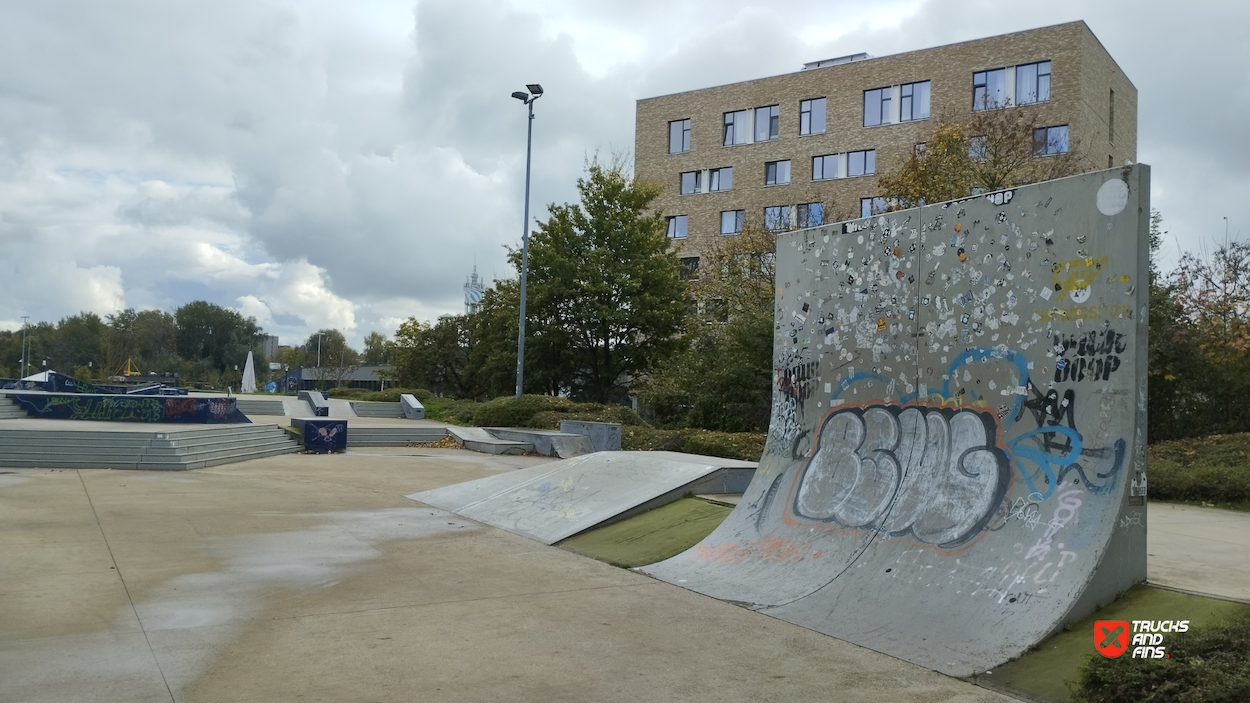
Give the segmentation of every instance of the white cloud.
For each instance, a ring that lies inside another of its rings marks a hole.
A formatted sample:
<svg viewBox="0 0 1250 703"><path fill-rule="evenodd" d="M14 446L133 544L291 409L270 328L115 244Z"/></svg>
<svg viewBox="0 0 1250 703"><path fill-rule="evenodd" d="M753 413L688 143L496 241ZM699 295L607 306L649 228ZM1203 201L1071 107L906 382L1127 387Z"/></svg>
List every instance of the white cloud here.
<svg viewBox="0 0 1250 703"><path fill-rule="evenodd" d="M1249 47L1237 33L1250 21L1250 7L1235 2L1055 2L1007 4L985 0L904 0L868 5L848 0L640 2L591 5L567 0L431 0L358 4L280 0L227 0L209 5L129 3L9 3L0 10L0 302L0 327L21 317L52 321L85 309L105 313L124 306L171 308L197 298L235 307L291 342L321 326L339 327L357 342L370 330L390 331L409 315L428 320L461 309L460 286L476 260L484 277L509 276L503 246L520 240L526 110L507 95L529 82L540 81L548 91L535 105L532 216L544 217L546 203L572 200L587 154L631 151L635 99L796 70L806 61L861 51L881 55L1084 18L1139 88L1139 156L1154 168L1155 205L1164 211L1175 247L1193 248L1223 234L1223 216L1229 216L1231 234L1250 233L1250 217L1236 207L1250 183L1250 142L1241 135L1240 116L1250 111Z"/></svg>

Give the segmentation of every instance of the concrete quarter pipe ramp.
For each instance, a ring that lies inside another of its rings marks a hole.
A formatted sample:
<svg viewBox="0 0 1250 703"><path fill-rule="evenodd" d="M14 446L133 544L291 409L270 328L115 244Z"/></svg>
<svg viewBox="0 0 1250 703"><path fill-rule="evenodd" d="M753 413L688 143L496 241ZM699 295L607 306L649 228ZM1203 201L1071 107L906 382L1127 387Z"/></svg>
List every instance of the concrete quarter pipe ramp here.
<svg viewBox="0 0 1250 703"><path fill-rule="evenodd" d="M778 239L774 403L768 444L755 478L733 514L698 546L641 571L676 584L953 675L970 675L1014 658L1050 632L1145 577L1145 447L1149 169L1139 165L781 235Z"/></svg>

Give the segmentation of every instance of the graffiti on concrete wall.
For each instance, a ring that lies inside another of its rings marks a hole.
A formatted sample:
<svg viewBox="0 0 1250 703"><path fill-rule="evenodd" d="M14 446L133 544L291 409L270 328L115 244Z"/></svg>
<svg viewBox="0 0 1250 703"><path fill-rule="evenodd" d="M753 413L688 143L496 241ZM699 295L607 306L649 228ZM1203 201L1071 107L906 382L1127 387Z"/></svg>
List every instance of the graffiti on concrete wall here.
<svg viewBox="0 0 1250 703"><path fill-rule="evenodd" d="M212 424L243 423L251 422L237 408L235 398L201 398L150 396L32 393L10 393L9 397L32 417L54 419L122 422Z"/></svg>
<svg viewBox="0 0 1250 703"><path fill-rule="evenodd" d="M793 505L795 515L811 520L836 523L842 527L877 530L890 537L908 536L920 543L948 550L966 544L984 531L1001 508L1011 480L1011 461L1007 449L998 445L999 421L993 414L968 408L872 405L862 408L842 408L831 413L822 424L816 439L817 447L802 470Z"/></svg>

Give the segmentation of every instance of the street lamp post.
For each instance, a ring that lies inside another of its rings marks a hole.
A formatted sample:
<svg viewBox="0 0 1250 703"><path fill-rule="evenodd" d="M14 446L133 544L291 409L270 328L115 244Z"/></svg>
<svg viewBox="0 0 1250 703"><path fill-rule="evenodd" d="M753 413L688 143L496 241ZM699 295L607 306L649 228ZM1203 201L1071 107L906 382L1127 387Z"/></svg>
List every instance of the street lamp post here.
<svg viewBox="0 0 1250 703"><path fill-rule="evenodd" d="M19 379L26 377L26 369L28 353L27 344L27 332L29 316L21 316L23 320L23 335L21 361L21 369Z"/></svg>
<svg viewBox="0 0 1250 703"><path fill-rule="evenodd" d="M526 298L528 263L528 234L529 230L528 217L530 198L530 184L533 112L533 103L544 94L540 84L527 84L528 93L519 91L512 93L513 97L523 102L528 108L526 165L522 259L518 340L518 353L515 396L519 399L523 392L524 348L525 334Z"/></svg>

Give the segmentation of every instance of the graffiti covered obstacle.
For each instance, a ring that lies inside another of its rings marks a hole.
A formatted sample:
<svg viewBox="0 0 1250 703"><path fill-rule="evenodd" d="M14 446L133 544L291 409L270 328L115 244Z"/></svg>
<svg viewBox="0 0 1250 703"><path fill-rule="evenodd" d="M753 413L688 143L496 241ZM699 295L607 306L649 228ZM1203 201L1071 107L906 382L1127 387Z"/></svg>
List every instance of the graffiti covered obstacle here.
<svg viewBox="0 0 1250 703"><path fill-rule="evenodd" d="M9 392L7 396L32 418L153 423L231 424L252 422L237 407L235 398L213 398L178 396L156 396L65 393Z"/></svg>
<svg viewBox="0 0 1250 703"><path fill-rule="evenodd" d="M641 570L664 580L953 675L969 675L1008 661L1069 620L1080 618L1145 576L1145 448L1149 169L1138 165L778 236L774 406L766 451L753 481L730 518L692 550Z"/></svg>

